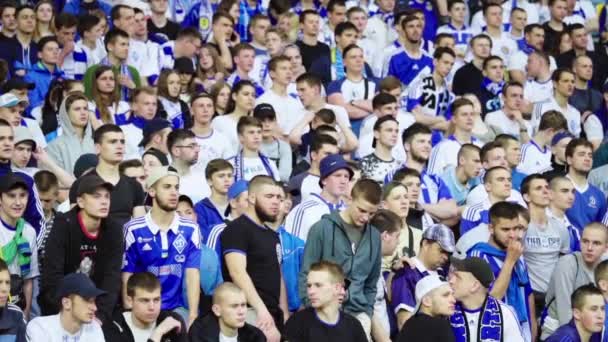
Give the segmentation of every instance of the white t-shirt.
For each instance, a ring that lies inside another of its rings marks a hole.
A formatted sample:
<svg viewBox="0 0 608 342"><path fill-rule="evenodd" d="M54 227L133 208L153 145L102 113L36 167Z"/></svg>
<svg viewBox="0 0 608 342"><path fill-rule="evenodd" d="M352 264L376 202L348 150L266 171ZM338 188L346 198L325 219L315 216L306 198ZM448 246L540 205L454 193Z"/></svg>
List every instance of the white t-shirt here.
<svg viewBox="0 0 608 342"><path fill-rule="evenodd" d="M522 145L521 152L521 158L520 163L517 168L520 171L527 174L542 173L552 169L551 158L552 154L550 148L546 146L542 150L532 139L527 143Z"/></svg>
<svg viewBox="0 0 608 342"><path fill-rule="evenodd" d="M490 126L495 131L501 133L508 134L520 139L520 127L519 123L515 120L509 119L503 110L499 110L486 114L485 121L486 125ZM531 133L529 125L526 125L529 136Z"/></svg>
<svg viewBox="0 0 608 342"><path fill-rule="evenodd" d="M529 55L522 51L519 50L513 53L508 61L505 61L505 63L508 63L508 71L515 70L522 71L525 73ZM553 56L549 56L550 62L550 71L552 72L557 69L557 65Z"/></svg>
<svg viewBox="0 0 608 342"><path fill-rule="evenodd" d="M191 172L184 176L180 176L180 183L179 189L180 195L186 195L195 203L196 203L209 196L210 196L211 192L206 179L205 173L191 168Z"/></svg>
<svg viewBox="0 0 608 342"><path fill-rule="evenodd" d="M517 43L512 39L511 35L507 32L503 32L500 37L496 38L497 37L490 37L492 41L492 51L491 49L492 54L500 57L506 65L510 59L511 55L518 51Z"/></svg>
<svg viewBox="0 0 608 342"><path fill-rule="evenodd" d="M207 165L212 159L227 159L232 156L230 146L226 143L227 139L224 134L217 130L212 130L210 134L206 136L200 136L196 135L195 139L200 148L198 162L192 167L199 172L204 173Z"/></svg>
<svg viewBox="0 0 608 342"><path fill-rule="evenodd" d="M488 194L485 189L484 184L479 184L468 193L466 200L466 205L469 206L482 202L488 198ZM527 205L523 199L522 194L513 188L510 195L507 199L507 201L512 202L516 202L522 206L527 207Z"/></svg>
<svg viewBox="0 0 608 342"><path fill-rule="evenodd" d="M585 121L583 124L583 128L586 134L588 140L603 140L604 135L602 123L599 119L595 114L591 114Z"/></svg>
<svg viewBox="0 0 608 342"><path fill-rule="evenodd" d="M133 323L132 316L132 311L127 311L122 314L133 335L133 340L137 342L142 341L148 341L152 334L157 324L152 324L146 329L142 329L138 327Z"/></svg>
<svg viewBox="0 0 608 342"><path fill-rule="evenodd" d="M236 172L240 172L240 178L249 181L254 177L258 175L265 175L273 177L276 181L280 180L279 176L279 172L277 168L276 169L276 164L269 160L267 165L270 169L272 171L272 175L268 174L267 168L262 159L258 157L243 157L242 160L243 165L241 167L241 171L234 170ZM235 158L234 156L228 160L236 169L235 162Z"/></svg>
<svg viewBox="0 0 608 342"><path fill-rule="evenodd" d="M553 84L551 78L544 82L540 82L536 80L532 79L528 79L525 84L524 89L524 99L525 99L533 103L543 102L549 100L553 95Z"/></svg>
<svg viewBox="0 0 608 342"><path fill-rule="evenodd" d="M458 160L457 156L462 145L454 137L449 137L444 139L433 148L430 155L427 171L430 174L441 175L447 167L453 166L457 166ZM477 139L473 138L472 143L478 146L483 145Z"/></svg>
<svg viewBox="0 0 608 342"><path fill-rule="evenodd" d="M321 194L322 190L319 184L320 177L315 175L309 174L303 180L301 186L301 202L307 199L313 194Z"/></svg>
<svg viewBox="0 0 608 342"><path fill-rule="evenodd" d="M228 337L224 335L220 332L219 337L219 342L238 342L238 334L232 337Z"/></svg>
<svg viewBox="0 0 608 342"><path fill-rule="evenodd" d="M311 227L321 219L323 215L328 214L333 210L340 209L344 206L341 202L337 205L331 205L324 200L321 196L309 195L308 199L303 201L292 209L285 219L285 227L286 231L298 237L304 241L306 241Z"/></svg>
<svg viewBox="0 0 608 342"><path fill-rule="evenodd" d="M229 115L223 115L217 117L213 119L212 124L213 129L221 133L226 139L224 143L229 150L229 155L232 156L236 155L240 148L240 143L238 138L237 125L238 122Z"/></svg>
<svg viewBox="0 0 608 342"><path fill-rule="evenodd" d="M542 114L550 110L554 110L558 111L564 115L566 119L568 124L568 128L571 133L577 137L581 136L580 135L581 129L581 114L576 108L569 104L567 106L565 109L559 106L555 100L553 96L549 100L542 102L538 103L534 106L531 120L531 124L535 133L538 129Z"/></svg>
<svg viewBox="0 0 608 342"><path fill-rule="evenodd" d="M61 324L59 314L48 316L39 316L30 321L27 326L26 335L28 341L64 342L106 342L100 325L94 319L91 323L83 324L80 330L75 334L71 334L64 330Z"/></svg>
<svg viewBox="0 0 608 342"><path fill-rule="evenodd" d="M283 96L277 94L271 89L267 89L256 101L256 105L263 103L266 103L272 105L276 113L277 121L278 124L284 134L288 134L297 124L302 118L303 108L302 104L295 98L289 95Z"/></svg>
<svg viewBox="0 0 608 342"><path fill-rule="evenodd" d="M142 154L142 149L139 145L143 138L143 130L133 124L126 125L120 126L124 134L125 138L125 155L124 160L135 159L140 159Z"/></svg>
<svg viewBox="0 0 608 342"><path fill-rule="evenodd" d="M40 275L39 271L36 238L36 232L32 226L25 221L22 236L28 241L31 252L30 261L30 272L23 278L30 279ZM3 246L9 243L15 235L15 230L6 227L2 221L0 221L0 246ZM11 274L21 275L21 269L18 262L18 257L15 257L12 263L8 264L9 272Z"/></svg>

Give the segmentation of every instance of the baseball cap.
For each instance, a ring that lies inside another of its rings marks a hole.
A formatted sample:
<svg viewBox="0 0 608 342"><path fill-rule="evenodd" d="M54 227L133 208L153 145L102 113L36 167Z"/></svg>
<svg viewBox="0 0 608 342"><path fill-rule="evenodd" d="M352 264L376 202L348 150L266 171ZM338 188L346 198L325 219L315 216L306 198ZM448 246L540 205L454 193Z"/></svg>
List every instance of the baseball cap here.
<svg viewBox="0 0 608 342"><path fill-rule="evenodd" d="M420 309L421 303L423 298L432 291L444 285L448 285L448 283L440 278L437 274L430 274L419 280L416 284L415 289L416 306L414 312L416 312Z"/></svg>
<svg viewBox="0 0 608 342"><path fill-rule="evenodd" d="M99 176L95 174L90 174L83 176L78 185L77 192L77 198L85 194L94 194L96 190L101 187L107 189L110 193L114 187L111 183L105 181Z"/></svg>
<svg viewBox="0 0 608 342"><path fill-rule="evenodd" d="M12 172L0 177L0 193L5 193L12 190L16 188L21 188L27 190L29 189L27 184L23 178L19 175Z"/></svg>
<svg viewBox="0 0 608 342"><path fill-rule="evenodd" d="M30 142L32 145L32 150L35 150L37 145L35 140L33 136L28 128L23 126L19 126L14 128L14 144L17 145L24 142Z"/></svg>
<svg viewBox="0 0 608 342"><path fill-rule="evenodd" d="M153 134L171 126L170 122L164 119L159 118L155 118L145 123L142 131L143 137L141 141L138 146L144 146L148 144Z"/></svg>
<svg viewBox="0 0 608 342"><path fill-rule="evenodd" d="M560 131L554 135L551 141L551 146L554 146L558 144L562 139L569 138L574 138L574 137L570 132L566 131Z"/></svg>
<svg viewBox="0 0 608 342"><path fill-rule="evenodd" d="M150 173L146 179L146 187L149 188L153 186L156 182L165 177L170 176L175 176L179 178L177 171L173 168L169 166L161 166L159 167L153 168Z"/></svg>
<svg viewBox="0 0 608 342"><path fill-rule="evenodd" d="M82 273L71 273L64 276L59 285L58 289L57 294L59 298L63 298L73 294L78 295L84 298L93 298L107 293L106 292L97 288L88 276Z"/></svg>
<svg viewBox="0 0 608 342"><path fill-rule="evenodd" d="M459 259L452 257L451 260L451 265L455 270L463 272L470 272L485 288L489 288L492 283L495 279L494 275L492 271L488 262L481 258L477 257L468 257L464 259Z"/></svg>
<svg viewBox="0 0 608 342"><path fill-rule="evenodd" d="M455 251L455 240L453 232L450 228L443 224L434 224L423 232L422 238L428 240L434 241L438 243L445 252L452 253Z"/></svg>
<svg viewBox="0 0 608 342"><path fill-rule="evenodd" d="M9 108L14 107L23 102L25 102L20 99L15 95L11 93L6 93L0 96L0 107L7 108Z"/></svg>
<svg viewBox="0 0 608 342"><path fill-rule="evenodd" d="M350 178L352 178L354 174L353 170L349 167L347 163L344 159L341 154L333 154L327 156L321 160L320 165L320 176L319 185L322 187L321 181L338 170L345 169L349 172Z"/></svg>
<svg viewBox="0 0 608 342"><path fill-rule="evenodd" d="M275 118L276 120L276 112L274 108L271 104L266 103L262 103L255 106L255 107L253 111L253 117L254 117L261 120L267 118Z"/></svg>
<svg viewBox="0 0 608 342"><path fill-rule="evenodd" d="M228 199L231 200L236 198L242 193L246 191L248 191L248 183L246 180L240 179L242 180L237 181L231 185L228 191L227 196L228 194Z"/></svg>
<svg viewBox="0 0 608 342"><path fill-rule="evenodd" d="M35 88L35 84L27 82L23 79L19 77L15 77L8 80L2 85L2 89L1 89L3 93L7 93L11 91L12 90L24 90L22 89L32 90Z"/></svg>
<svg viewBox="0 0 608 342"><path fill-rule="evenodd" d="M84 154L80 156L77 160L74 165L74 176L79 179L85 172L91 169L96 167L98 163L98 155L91 153L87 153L89 154Z"/></svg>
<svg viewBox="0 0 608 342"><path fill-rule="evenodd" d="M178 73L189 74L194 74L195 72L194 65L193 61L189 58L185 57L181 57L174 60L174 68L172 68L178 72Z"/></svg>

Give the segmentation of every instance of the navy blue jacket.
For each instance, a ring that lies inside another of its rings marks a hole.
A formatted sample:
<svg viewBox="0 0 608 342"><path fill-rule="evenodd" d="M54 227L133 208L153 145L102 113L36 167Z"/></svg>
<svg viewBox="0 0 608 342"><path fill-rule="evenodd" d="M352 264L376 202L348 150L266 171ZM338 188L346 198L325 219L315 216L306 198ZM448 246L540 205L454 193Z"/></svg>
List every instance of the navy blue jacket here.
<svg viewBox="0 0 608 342"><path fill-rule="evenodd" d="M581 342L581 339L574 322L574 318L570 322L558 328L545 342ZM601 342L601 333L596 333L591 336L589 342Z"/></svg>
<svg viewBox="0 0 608 342"><path fill-rule="evenodd" d="M9 163L0 163L0 177L12 172L13 173L23 178L28 187L28 201L23 218L35 229L37 234L39 233L44 224L44 216L42 207L35 185L33 178L23 172L13 171Z"/></svg>
<svg viewBox="0 0 608 342"><path fill-rule="evenodd" d="M5 308L0 308L0 341L5 341L26 342L26 325L23 313L18 306L11 304L7 304Z"/></svg>
<svg viewBox="0 0 608 342"><path fill-rule="evenodd" d="M194 209L196 213L197 217L197 222L200 228L202 242L206 243L207 239L212 228L216 225L224 222L224 217L223 213L218 212L217 208L213 204L208 197L195 204Z"/></svg>

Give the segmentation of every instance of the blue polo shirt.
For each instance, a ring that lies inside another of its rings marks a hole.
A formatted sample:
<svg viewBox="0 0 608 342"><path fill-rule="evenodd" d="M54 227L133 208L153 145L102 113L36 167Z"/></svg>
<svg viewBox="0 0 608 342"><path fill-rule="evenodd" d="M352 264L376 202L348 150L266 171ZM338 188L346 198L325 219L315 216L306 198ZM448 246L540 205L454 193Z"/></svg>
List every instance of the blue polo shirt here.
<svg viewBox="0 0 608 342"><path fill-rule="evenodd" d="M162 310L170 310L180 307L187 307L181 295L182 284L185 277L185 269L190 268L200 269L200 232L196 223L174 214L174 218L168 230L162 231L152 219L150 213L142 217L131 220L125 226L125 250L123 272L134 273L147 271L157 276L161 284L161 290Z"/></svg>

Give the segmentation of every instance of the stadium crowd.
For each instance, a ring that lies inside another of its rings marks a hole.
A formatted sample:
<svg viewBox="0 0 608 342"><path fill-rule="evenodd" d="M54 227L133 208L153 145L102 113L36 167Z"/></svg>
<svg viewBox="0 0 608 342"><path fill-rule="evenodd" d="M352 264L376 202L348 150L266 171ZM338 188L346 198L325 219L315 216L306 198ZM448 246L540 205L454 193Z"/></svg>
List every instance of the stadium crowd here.
<svg viewBox="0 0 608 342"><path fill-rule="evenodd" d="M63 342L339 342L477 342L608 342L608 7L599 0L37 0L0 0L0 341Z"/></svg>

